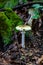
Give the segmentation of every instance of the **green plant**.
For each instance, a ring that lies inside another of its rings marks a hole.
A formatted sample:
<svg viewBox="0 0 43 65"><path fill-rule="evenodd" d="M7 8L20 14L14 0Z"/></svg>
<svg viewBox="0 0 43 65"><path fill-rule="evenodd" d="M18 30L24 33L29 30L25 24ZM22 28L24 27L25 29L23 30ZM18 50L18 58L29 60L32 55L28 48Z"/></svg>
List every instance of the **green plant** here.
<svg viewBox="0 0 43 65"><path fill-rule="evenodd" d="M16 6L17 4L18 6L18 0L9 0L9 2L8 0L4 6L4 8L12 8Z"/></svg>
<svg viewBox="0 0 43 65"><path fill-rule="evenodd" d="M19 2L20 0L0 0L0 8L12 8L19 4ZM26 0L21 0L24 4L25 3L28 1Z"/></svg>
<svg viewBox="0 0 43 65"><path fill-rule="evenodd" d="M5 4L8 0L0 0L0 8L3 8Z"/></svg>
<svg viewBox="0 0 43 65"><path fill-rule="evenodd" d="M28 1L26 0L21 0L24 2L22 3L26 3Z"/></svg>
<svg viewBox="0 0 43 65"><path fill-rule="evenodd" d="M10 9L6 9L5 13L4 11L5 14L8 18L9 19L12 21L12 28L16 29L13 27L19 26L17 25L22 25L23 24L23 20L13 11Z"/></svg>
<svg viewBox="0 0 43 65"><path fill-rule="evenodd" d="M18 25L22 25L23 23L23 21L21 19L16 13L9 9L5 9L7 10L4 12L0 12L0 34L2 35L3 41L5 45L9 44L11 41L12 33L13 35L12 30L14 30L15 32L19 32L17 31L16 30L16 26Z"/></svg>
<svg viewBox="0 0 43 65"><path fill-rule="evenodd" d="M4 12L0 12L0 33L2 36L3 40L5 44L8 44L9 40L10 42L11 31L12 27L11 29L12 24L10 24L12 21L8 19L6 15L5 16Z"/></svg>

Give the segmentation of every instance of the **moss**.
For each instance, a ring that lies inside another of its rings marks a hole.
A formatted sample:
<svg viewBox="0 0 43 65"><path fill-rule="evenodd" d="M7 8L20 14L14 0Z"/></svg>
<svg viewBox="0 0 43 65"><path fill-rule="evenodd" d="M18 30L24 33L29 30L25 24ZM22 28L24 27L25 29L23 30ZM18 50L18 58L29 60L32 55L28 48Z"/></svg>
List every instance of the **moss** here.
<svg viewBox="0 0 43 65"><path fill-rule="evenodd" d="M6 12L0 12L0 33L2 36L4 44L9 44L11 41L12 33L13 35L12 30L14 30L16 32L18 32L16 29L17 24L18 25L22 25L23 23L22 19L14 12L12 10L8 9L6 9Z"/></svg>

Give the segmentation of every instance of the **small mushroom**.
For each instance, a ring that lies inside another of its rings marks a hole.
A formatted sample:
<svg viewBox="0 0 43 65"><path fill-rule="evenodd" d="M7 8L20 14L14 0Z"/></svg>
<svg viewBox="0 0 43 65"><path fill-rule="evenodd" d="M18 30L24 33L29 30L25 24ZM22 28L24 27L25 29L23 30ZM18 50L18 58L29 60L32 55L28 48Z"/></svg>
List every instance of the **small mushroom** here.
<svg viewBox="0 0 43 65"><path fill-rule="evenodd" d="M33 19L37 19L40 18L39 11L39 10L34 8L32 9L33 8L29 9L29 12L27 12L31 15L29 21L28 19L28 23L31 27L32 25L32 23Z"/></svg>
<svg viewBox="0 0 43 65"><path fill-rule="evenodd" d="M31 27L27 25L20 25L22 26L17 26L16 29L20 31L21 31L22 37L22 41L21 44L22 42L22 47L25 48L25 31L27 31L31 30Z"/></svg>

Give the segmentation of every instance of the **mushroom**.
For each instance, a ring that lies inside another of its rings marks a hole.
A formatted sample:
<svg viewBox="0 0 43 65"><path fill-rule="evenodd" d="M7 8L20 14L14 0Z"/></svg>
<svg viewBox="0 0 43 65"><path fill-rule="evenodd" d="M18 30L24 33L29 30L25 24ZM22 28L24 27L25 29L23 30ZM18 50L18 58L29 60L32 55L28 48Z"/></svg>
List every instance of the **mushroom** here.
<svg viewBox="0 0 43 65"><path fill-rule="evenodd" d="M32 25L32 19L33 21L32 17L34 16L34 11L33 13L34 10L33 9L29 9L29 12L28 12L31 16L29 20L28 19L28 23L31 27Z"/></svg>
<svg viewBox="0 0 43 65"><path fill-rule="evenodd" d="M25 48L25 31L27 31L31 30L31 27L27 25L19 25L21 26L17 26L16 29L20 31L21 31L22 37L22 43L21 41L22 45L22 48Z"/></svg>
<svg viewBox="0 0 43 65"><path fill-rule="evenodd" d="M28 19L28 23L31 27L32 25L32 23L33 19L37 19L40 18L39 11L39 10L34 8L32 9L33 8L29 9L29 12L28 12L31 16L29 20Z"/></svg>

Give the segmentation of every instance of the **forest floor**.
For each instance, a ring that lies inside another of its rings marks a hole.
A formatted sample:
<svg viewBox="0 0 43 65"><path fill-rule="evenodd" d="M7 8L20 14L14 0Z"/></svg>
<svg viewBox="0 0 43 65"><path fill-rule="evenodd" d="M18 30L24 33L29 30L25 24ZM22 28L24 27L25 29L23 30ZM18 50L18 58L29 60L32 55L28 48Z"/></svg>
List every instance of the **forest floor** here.
<svg viewBox="0 0 43 65"><path fill-rule="evenodd" d="M9 46L8 50L6 52L0 52L0 65L43 65L43 39L37 38L37 36L36 35L34 39L35 40L32 47L32 45L30 45L30 42L29 45L27 45L27 47L24 49L21 47L21 44L16 43L15 41L14 43ZM30 45L30 46L29 46Z"/></svg>

